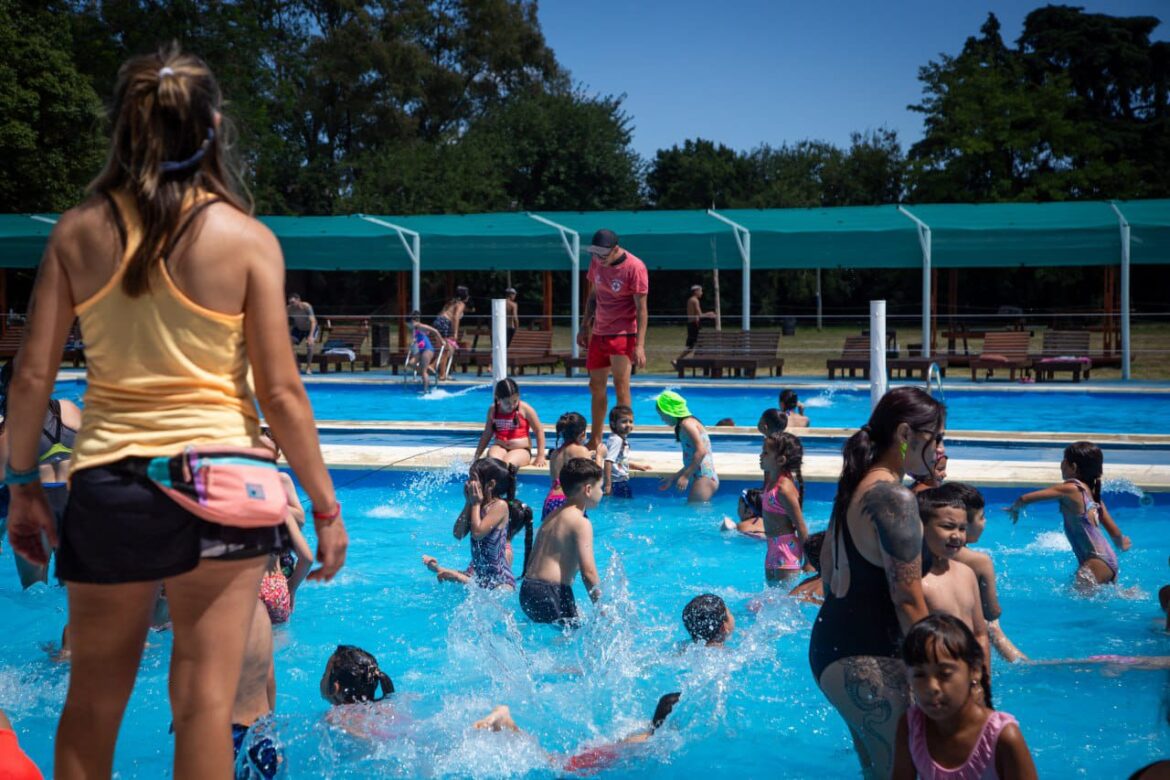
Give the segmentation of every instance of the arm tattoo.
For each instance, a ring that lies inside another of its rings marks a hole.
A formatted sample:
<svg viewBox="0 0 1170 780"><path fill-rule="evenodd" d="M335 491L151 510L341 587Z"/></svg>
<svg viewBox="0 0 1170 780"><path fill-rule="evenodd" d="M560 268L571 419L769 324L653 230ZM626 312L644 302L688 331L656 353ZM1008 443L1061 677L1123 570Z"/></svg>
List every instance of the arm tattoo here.
<svg viewBox="0 0 1170 780"><path fill-rule="evenodd" d="M922 553L922 526L915 497L908 489L893 483L879 483L873 487L861 498L861 512L874 523L882 548L887 554L900 563L916 563Z"/></svg>

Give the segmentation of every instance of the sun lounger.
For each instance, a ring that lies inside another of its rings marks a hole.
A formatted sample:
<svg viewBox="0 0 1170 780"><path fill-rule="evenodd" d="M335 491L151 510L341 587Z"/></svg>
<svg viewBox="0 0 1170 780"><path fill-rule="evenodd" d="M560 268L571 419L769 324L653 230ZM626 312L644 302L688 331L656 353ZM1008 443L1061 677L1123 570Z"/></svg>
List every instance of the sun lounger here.
<svg viewBox="0 0 1170 780"><path fill-rule="evenodd" d="M1085 379L1089 379L1094 362L1090 355L1090 333L1086 331L1071 331L1049 330L1044 333L1042 349L1040 354L1031 356L1037 381L1054 380L1056 372L1069 372L1073 382L1080 382L1082 373Z"/></svg>
<svg viewBox="0 0 1170 780"><path fill-rule="evenodd" d="M870 376L870 336L850 336L845 339L840 358L831 358L826 361L829 379L834 379L836 371L840 372L843 379L847 370L850 378L856 378L856 371L861 370L863 378L868 380Z"/></svg>
<svg viewBox="0 0 1170 780"><path fill-rule="evenodd" d="M767 370L774 376L782 376L784 359L778 356L781 333L777 331L744 331L736 333L725 333L723 341L724 348L711 361L711 376L721 377L724 370L733 372L738 376L756 377L758 371Z"/></svg>
<svg viewBox="0 0 1170 780"><path fill-rule="evenodd" d="M1017 370L1026 376L1033 361L1028 356L1030 336L1029 331L1007 331L1003 332L988 332L985 337L982 350L979 356L971 360L972 381L977 381L979 372L986 371L986 378L991 378L996 369L1007 369L1011 380L1015 380Z"/></svg>
<svg viewBox="0 0 1170 780"><path fill-rule="evenodd" d="M537 331L517 330L507 348L507 368L509 374L523 375L526 368L534 368L539 375L541 368L548 367L552 374L562 358L551 351L552 331ZM492 365L492 356L489 349L486 354L474 354L473 360L477 366L477 374L482 375L485 369Z"/></svg>
<svg viewBox="0 0 1170 780"><path fill-rule="evenodd" d="M688 355L675 361L674 365L678 373L678 378L684 378L686 369L690 369L693 378L696 370L702 371L703 376L721 376L721 370L717 373L714 367L717 360L722 357L727 357L732 345L731 333L712 329L701 329L699 333L692 352Z"/></svg>
<svg viewBox="0 0 1170 780"><path fill-rule="evenodd" d="M320 373L327 373L332 365L340 372L342 364L348 363L351 372L356 370L356 364L361 363L365 371L370 371L371 355L368 339L369 335L369 322L365 319L357 320L332 320L327 323L322 333L326 333L318 347L321 353L313 355Z"/></svg>

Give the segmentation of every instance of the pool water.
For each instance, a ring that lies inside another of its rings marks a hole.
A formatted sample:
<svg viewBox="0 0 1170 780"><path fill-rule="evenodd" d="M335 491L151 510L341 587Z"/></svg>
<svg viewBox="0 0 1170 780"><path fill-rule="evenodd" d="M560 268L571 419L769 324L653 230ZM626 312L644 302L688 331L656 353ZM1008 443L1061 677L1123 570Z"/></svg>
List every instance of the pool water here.
<svg viewBox="0 0 1170 780"><path fill-rule="evenodd" d="M846 727L817 691L807 664L808 633L817 608L791 601L763 584L763 543L716 529L744 484L725 483L712 505L694 508L638 479L632 501L608 500L592 513L606 610L595 612L578 582L575 589L586 624L574 633L528 623L513 593L437 584L419 556L433 553L445 566L464 567L469 547L452 539L450 529L461 503L461 463L444 472L418 474L344 470L333 472L352 537L347 566L333 584L304 586L290 624L276 628L277 710L275 728L286 749L287 777L556 777L542 750L565 754L623 736L645 725L660 694L681 690L682 700L659 735L601 773L606 777L772 776L858 777ZM1053 505L1035 509L1015 527L993 508L982 544L997 562L1005 632L1033 659L1072 658L1097 654L1170 655L1170 636L1158 629L1157 588L1170 580L1167 495L1143 507L1128 493L1105 496L1134 549L1123 555L1120 585L1088 598L1075 595L1070 584L1074 563ZM1018 717L1042 777L1118 777L1170 752L1164 697L1168 673L1087 666L1010 666L996 659L993 674L995 704ZM67 669L50 662L41 646L57 641L65 616L65 591L43 585L21 593L7 544L0 556L0 705L13 719L24 747L47 774L51 772L53 732L66 690ZM375 654L396 685L397 738L368 745L325 728L318 683L325 661L338 643L356 644ZM152 634L121 732L115 766L120 778L169 776L173 750L165 685L171 634ZM724 597L738 623L726 649L684 647L680 613L687 600L708 590ZM528 737L472 731L468 725L496 703L507 703ZM810 485L805 508L813 531L825 528L833 486ZM522 480L518 497L539 507L548 479ZM985 495L992 508L1008 504L1016 493L993 489Z"/></svg>
<svg viewBox="0 0 1170 780"><path fill-rule="evenodd" d="M1170 394L1154 392L1140 394L1060 390L1029 392L954 389L946 394L949 428L958 430L1115 432L1119 433L1170 434ZM390 420L482 422L492 401L490 383L447 385L422 396L418 386L393 381L385 383L312 382L306 385L317 420ZM710 427L723 418L731 418L739 425L754 426L763 410L777 405L779 390L746 385L680 388L694 414ZM855 427L870 416L870 391L811 387L799 393L813 427ZM544 423L551 426L562 413L575 410L590 416L590 398L584 378L576 385L527 383L519 376L522 398L533 406ZM663 389L679 387L674 384L638 383L633 388L635 418L644 424L658 424L653 400ZM55 395L80 401L85 385L83 380L58 381ZM609 391L610 407L615 403L612 386Z"/></svg>

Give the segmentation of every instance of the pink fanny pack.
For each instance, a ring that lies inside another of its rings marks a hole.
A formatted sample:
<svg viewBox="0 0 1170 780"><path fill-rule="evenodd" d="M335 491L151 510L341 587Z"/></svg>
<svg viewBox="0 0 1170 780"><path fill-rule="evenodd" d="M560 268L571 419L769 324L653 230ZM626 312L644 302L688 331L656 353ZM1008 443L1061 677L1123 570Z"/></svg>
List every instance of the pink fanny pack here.
<svg viewBox="0 0 1170 780"><path fill-rule="evenodd" d="M240 528L256 528L277 526L284 521L288 508L288 501L272 451L266 449L217 446L189 446L180 456L152 458L147 465L146 476L170 498L186 510L207 521Z"/></svg>

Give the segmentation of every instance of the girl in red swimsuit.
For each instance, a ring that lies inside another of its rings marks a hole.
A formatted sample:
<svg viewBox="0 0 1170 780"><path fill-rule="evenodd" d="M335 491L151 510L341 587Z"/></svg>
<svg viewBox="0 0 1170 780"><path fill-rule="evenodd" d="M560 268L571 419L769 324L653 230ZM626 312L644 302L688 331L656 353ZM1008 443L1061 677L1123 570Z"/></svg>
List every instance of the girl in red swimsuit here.
<svg viewBox="0 0 1170 780"><path fill-rule="evenodd" d="M496 383L493 404L489 408L483 432L479 441L473 460L478 460L487 448L487 456L499 459L518 468L531 464L540 467L545 465L545 439L542 425L534 408L521 400L518 387L514 380L506 378ZM532 433L536 438L537 447L535 461L532 454ZM488 447L494 434L495 441Z"/></svg>

